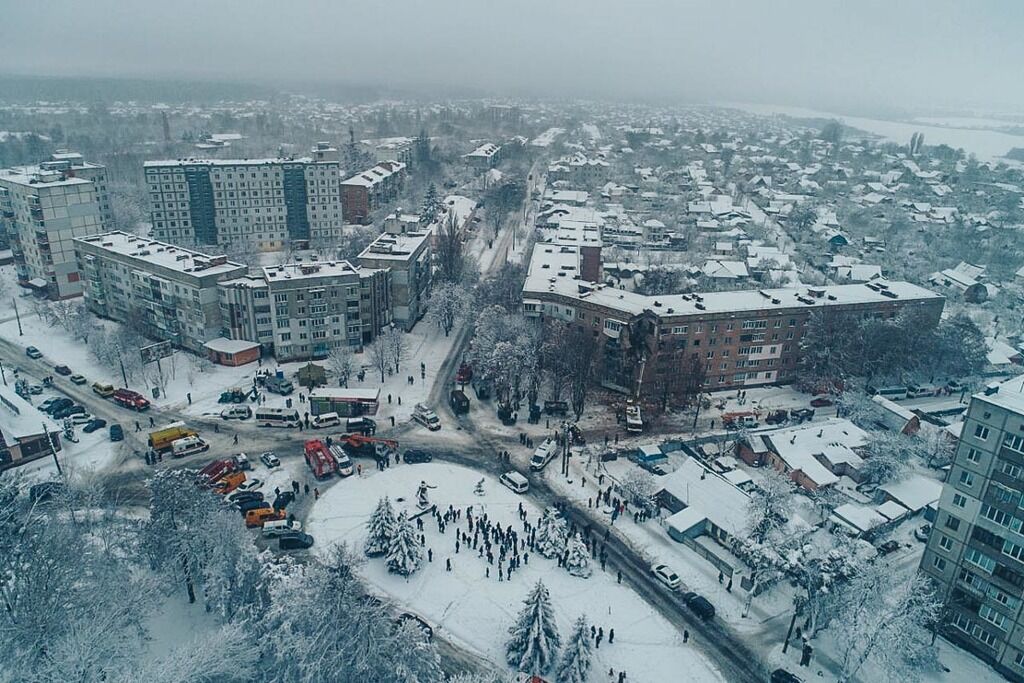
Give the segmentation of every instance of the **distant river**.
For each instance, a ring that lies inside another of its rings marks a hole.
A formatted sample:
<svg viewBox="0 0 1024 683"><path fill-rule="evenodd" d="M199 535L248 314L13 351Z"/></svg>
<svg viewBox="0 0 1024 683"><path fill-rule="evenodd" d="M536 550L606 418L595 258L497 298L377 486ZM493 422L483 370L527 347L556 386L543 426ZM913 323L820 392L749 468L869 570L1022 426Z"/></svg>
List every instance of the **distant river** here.
<svg viewBox="0 0 1024 683"><path fill-rule="evenodd" d="M779 114L797 118L835 118L854 128L869 132L896 143L907 144L914 132L922 132L928 145L944 144L975 154L979 160L994 160L1004 156L1013 147L1024 147L1024 137L981 128L956 128L895 121L848 116L802 108L776 105L744 104L731 104L722 105L762 115Z"/></svg>

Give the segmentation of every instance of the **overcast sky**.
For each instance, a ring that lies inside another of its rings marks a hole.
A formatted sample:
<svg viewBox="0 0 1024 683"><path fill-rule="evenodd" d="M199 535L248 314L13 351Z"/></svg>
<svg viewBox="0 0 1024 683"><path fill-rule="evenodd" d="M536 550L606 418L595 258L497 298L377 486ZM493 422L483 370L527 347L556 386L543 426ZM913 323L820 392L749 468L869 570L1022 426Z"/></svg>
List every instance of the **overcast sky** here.
<svg viewBox="0 0 1024 683"><path fill-rule="evenodd" d="M169 0L158 3L140 0L0 0L0 71L15 74L207 78L248 80L320 80L396 87L446 85L478 88L497 95L535 94L691 101L746 101L836 109L939 106L1024 107L1024 1L970 0L555 0L321 0Z"/></svg>

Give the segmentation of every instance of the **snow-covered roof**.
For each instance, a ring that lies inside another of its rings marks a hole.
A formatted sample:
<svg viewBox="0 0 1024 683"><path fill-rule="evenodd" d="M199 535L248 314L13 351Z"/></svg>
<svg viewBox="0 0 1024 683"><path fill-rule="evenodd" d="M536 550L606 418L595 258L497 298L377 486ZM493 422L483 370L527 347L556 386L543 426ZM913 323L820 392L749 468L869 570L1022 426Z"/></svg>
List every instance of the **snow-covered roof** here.
<svg viewBox="0 0 1024 683"><path fill-rule="evenodd" d="M0 385L0 432L8 444L12 444L24 438L43 434L44 426L50 432L59 432L60 428L54 421L16 393L11 386Z"/></svg>
<svg viewBox="0 0 1024 683"><path fill-rule="evenodd" d="M910 510L917 511L939 500L942 488L942 483L933 479L917 474L913 474L901 480L884 484L878 488L891 498Z"/></svg>
<svg viewBox="0 0 1024 683"><path fill-rule="evenodd" d="M205 342L204 347L214 352L232 354L237 353L259 347L260 343L237 339L229 339L224 337L221 337Z"/></svg>
<svg viewBox="0 0 1024 683"><path fill-rule="evenodd" d="M658 479L663 490L687 506L687 510L691 510L689 516L679 519L705 518L728 533L738 536L743 533L747 523L747 507L749 495L693 458L686 458L677 470Z"/></svg>
<svg viewBox="0 0 1024 683"><path fill-rule="evenodd" d="M821 455L833 464L848 463L858 467L862 459L851 449L866 445L869 438L866 432L846 419L831 419L823 422L807 424L761 433L763 437L780 459L792 470L799 470L819 486L830 485L838 481L838 477L814 456Z"/></svg>
<svg viewBox="0 0 1024 683"><path fill-rule="evenodd" d="M75 243L84 243L110 253L119 255L143 263L158 266L166 269L199 277L214 275L231 274L237 276L243 275L247 269L243 264L228 261L226 255L209 255L174 245L153 240L122 231L109 232L75 239Z"/></svg>
<svg viewBox="0 0 1024 683"><path fill-rule="evenodd" d="M832 521L845 525L860 533L864 533L879 525L889 521L874 508L852 503L847 503L835 508L831 516Z"/></svg>
<svg viewBox="0 0 1024 683"><path fill-rule="evenodd" d="M897 520L907 515L909 511L906 507L894 501L890 500L876 507L876 511L888 520Z"/></svg>
<svg viewBox="0 0 1024 683"><path fill-rule="evenodd" d="M341 182L342 186L358 186L370 188L383 182L392 176L402 171L406 168L406 164L396 161L384 161L367 170L357 174Z"/></svg>

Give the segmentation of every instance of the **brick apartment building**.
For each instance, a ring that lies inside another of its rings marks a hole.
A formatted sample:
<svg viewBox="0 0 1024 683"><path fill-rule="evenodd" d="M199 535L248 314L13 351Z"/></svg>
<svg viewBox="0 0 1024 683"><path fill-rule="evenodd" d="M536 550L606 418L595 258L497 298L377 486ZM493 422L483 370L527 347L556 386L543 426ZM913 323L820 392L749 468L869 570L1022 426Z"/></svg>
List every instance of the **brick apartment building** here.
<svg viewBox="0 0 1024 683"><path fill-rule="evenodd" d="M920 309L937 325L944 305L944 297L910 283L879 281L864 284L656 296L645 296L600 284L580 274L600 272L600 249L547 243L535 246L523 292L524 314L530 318L559 320L584 326L602 341L598 377L604 387L630 394L651 395L660 377L677 372L689 355L703 359L707 373L705 391L792 382L795 378L801 338L811 312L828 307L867 316L890 317L909 309Z"/></svg>
<svg viewBox="0 0 1024 683"><path fill-rule="evenodd" d="M347 223L367 223L370 219L370 214L388 202L396 199L404 183L406 164L396 161L382 161L372 168L357 174L341 182L343 219Z"/></svg>

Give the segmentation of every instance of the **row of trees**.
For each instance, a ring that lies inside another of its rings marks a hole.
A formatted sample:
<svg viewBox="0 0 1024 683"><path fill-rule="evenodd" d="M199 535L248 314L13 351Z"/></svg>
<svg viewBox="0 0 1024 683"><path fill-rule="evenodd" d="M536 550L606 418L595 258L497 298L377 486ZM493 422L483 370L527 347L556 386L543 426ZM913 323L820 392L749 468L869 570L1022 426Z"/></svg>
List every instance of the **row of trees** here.
<svg viewBox="0 0 1024 683"><path fill-rule="evenodd" d="M582 615L577 618L566 646L559 657L562 640L555 623L549 592L542 582L538 581L525 600L515 623L509 628L510 638L506 645L507 662L518 671L535 676L543 676L557 665L556 680L560 683L585 683L588 679L592 663L592 641L589 631L590 627L586 617Z"/></svg>

